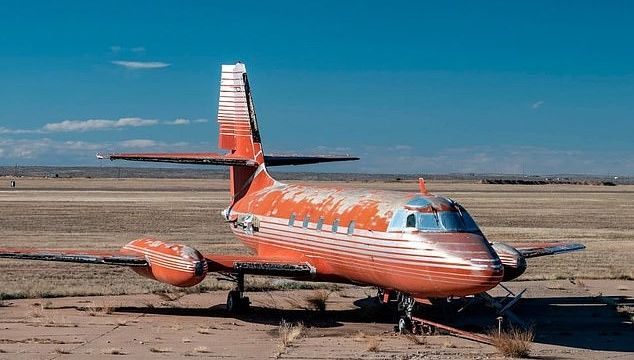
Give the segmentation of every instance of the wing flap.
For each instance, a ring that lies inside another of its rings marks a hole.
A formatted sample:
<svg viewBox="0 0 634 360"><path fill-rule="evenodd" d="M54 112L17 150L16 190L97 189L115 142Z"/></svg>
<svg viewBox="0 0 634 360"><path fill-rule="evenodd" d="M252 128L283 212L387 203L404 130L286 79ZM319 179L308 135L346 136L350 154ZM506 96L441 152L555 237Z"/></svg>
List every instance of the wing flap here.
<svg viewBox="0 0 634 360"><path fill-rule="evenodd" d="M557 254L564 253L586 249L584 245L579 243L537 243L535 244L516 244L512 245L522 256L526 258L530 258Z"/></svg>
<svg viewBox="0 0 634 360"><path fill-rule="evenodd" d="M257 166L257 162L250 158L232 155L224 155L216 153L117 153L107 155L97 154L97 158L101 159L134 161L157 162L210 165L241 166Z"/></svg>
<svg viewBox="0 0 634 360"><path fill-rule="evenodd" d="M315 269L309 264L305 262L292 262L284 260L251 256L217 255L204 255L210 272L229 272L253 275L279 276L290 277L308 277L315 274Z"/></svg>
<svg viewBox="0 0 634 360"><path fill-rule="evenodd" d="M145 258L141 256L125 255L117 251L110 252L106 251L89 251L73 250L51 249L30 249L0 248L0 258L27 260L51 261L80 263L91 264L98 264L133 267L142 266L149 266Z"/></svg>

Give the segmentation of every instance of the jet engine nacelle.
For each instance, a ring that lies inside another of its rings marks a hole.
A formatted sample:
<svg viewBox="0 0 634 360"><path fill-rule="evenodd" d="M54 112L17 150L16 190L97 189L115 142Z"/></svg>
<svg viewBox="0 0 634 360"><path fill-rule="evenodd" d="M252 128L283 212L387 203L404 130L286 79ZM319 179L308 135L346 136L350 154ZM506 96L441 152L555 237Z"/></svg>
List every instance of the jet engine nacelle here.
<svg viewBox="0 0 634 360"><path fill-rule="evenodd" d="M516 249L509 245L502 243L493 243L492 246L498 255L504 268L504 275L502 281L510 281L522 275L526 270L527 266L526 259Z"/></svg>
<svg viewBox="0 0 634 360"><path fill-rule="evenodd" d="M138 239L129 243L122 248L121 252L125 254L144 256L148 263L148 267L132 267L133 270L142 276L175 286L182 287L188 287L193 286L201 282L206 276L208 269L207 261L199 251L185 245L169 243L154 239Z"/></svg>

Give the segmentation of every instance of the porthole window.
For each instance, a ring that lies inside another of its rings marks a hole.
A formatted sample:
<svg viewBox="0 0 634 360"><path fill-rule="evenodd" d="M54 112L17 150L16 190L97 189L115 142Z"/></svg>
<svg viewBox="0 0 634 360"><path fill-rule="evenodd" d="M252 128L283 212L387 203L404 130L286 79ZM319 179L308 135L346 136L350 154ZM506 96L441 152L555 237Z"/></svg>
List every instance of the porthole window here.
<svg viewBox="0 0 634 360"><path fill-rule="evenodd" d="M322 216L321 216L318 221L316 225L316 229L317 231L321 231L323 226L324 221L324 217Z"/></svg>
<svg viewBox="0 0 634 360"><path fill-rule="evenodd" d="M355 221L351 221L348 226L347 233L347 235L352 235L354 231L355 223Z"/></svg>
<svg viewBox="0 0 634 360"><path fill-rule="evenodd" d="M289 218L288 226L291 227L293 227L295 220L296 216L295 213L292 213Z"/></svg>
<svg viewBox="0 0 634 360"><path fill-rule="evenodd" d="M303 220L302 228L303 227L305 229L307 228L310 222L310 215L306 215Z"/></svg>
<svg viewBox="0 0 634 360"><path fill-rule="evenodd" d="M339 219L335 219L333 222L332 227L332 232L335 233L338 231L339 221Z"/></svg>

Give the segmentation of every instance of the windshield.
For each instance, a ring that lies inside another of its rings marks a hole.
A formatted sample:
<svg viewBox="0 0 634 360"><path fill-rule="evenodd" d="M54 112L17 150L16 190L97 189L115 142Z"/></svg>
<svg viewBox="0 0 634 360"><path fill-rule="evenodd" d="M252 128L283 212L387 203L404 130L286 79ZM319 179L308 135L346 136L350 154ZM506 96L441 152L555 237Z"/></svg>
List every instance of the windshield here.
<svg viewBox="0 0 634 360"><path fill-rule="evenodd" d="M398 211L395 215L390 224L390 230L416 229L421 231L434 232L441 232L445 231L458 232L480 232L479 227L467 211L461 205L456 205L455 211L444 211L420 212Z"/></svg>

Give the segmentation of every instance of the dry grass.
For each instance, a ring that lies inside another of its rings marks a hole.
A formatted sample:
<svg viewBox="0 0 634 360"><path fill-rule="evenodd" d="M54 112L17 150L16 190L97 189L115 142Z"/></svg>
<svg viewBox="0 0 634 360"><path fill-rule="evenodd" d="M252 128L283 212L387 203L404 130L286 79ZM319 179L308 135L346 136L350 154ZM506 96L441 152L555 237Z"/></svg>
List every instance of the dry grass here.
<svg viewBox="0 0 634 360"><path fill-rule="evenodd" d="M367 346L366 350L370 352L379 352L380 350L381 345L381 341L378 337L374 336L367 339Z"/></svg>
<svg viewBox="0 0 634 360"><path fill-rule="evenodd" d="M325 290L321 290L316 290L310 295L305 298L306 303L313 309L322 312L324 312L326 309L328 299L332 292Z"/></svg>
<svg viewBox="0 0 634 360"><path fill-rule="evenodd" d="M46 301L45 303L41 304L41 308L44 309L52 309L54 307L52 302L50 301Z"/></svg>
<svg viewBox="0 0 634 360"><path fill-rule="evenodd" d="M73 353L69 350L61 348L55 348L54 351L55 354L70 354Z"/></svg>
<svg viewBox="0 0 634 360"><path fill-rule="evenodd" d="M180 300L182 297L186 295L186 292L182 291L167 291L163 292L157 292L156 295L158 295L161 299L165 301L172 302Z"/></svg>
<svg viewBox="0 0 634 360"><path fill-rule="evenodd" d="M203 326L199 327L198 326L197 333L205 335L207 335L211 334L212 331L210 331L216 328L212 327L201 327Z"/></svg>
<svg viewBox="0 0 634 360"><path fill-rule="evenodd" d="M173 349L168 347L152 347L148 350L151 352L156 353L169 353L173 352Z"/></svg>
<svg viewBox="0 0 634 360"><path fill-rule="evenodd" d="M205 346L200 346L193 349L193 352L198 353L211 353L212 351L208 348Z"/></svg>
<svg viewBox="0 0 634 360"><path fill-rule="evenodd" d="M420 335L418 336L411 333L405 333L407 334L403 334L410 342L416 345L422 345L426 344L426 339L424 336Z"/></svg>
<svg viewBox="0 0 634 360"><path fill-rule="evenodd" d="M358 331L357 333L352 336L353 340L357 342L364 342L366 345L366 350L370 352L379 352L381 345L381 339L377 336L370 336L362 331Z"/></svg>
<svg viewBox="0 0 634 360"><path fill-rule="evenodd" d="M289 323L284 320L282 320L278 329L279 338L280 342L284 347L288 346L296 340L300 338L304 330L304 326L302 322L294 324Z"/></svg>
<svg viewBox="0 0 634 360"><path fill-rule="evenodd" d="M493 330L490 334L493 344L501 354L508 357L521 358L526 358L529 356L532 343L534 339L534 333L532 329L523 329L513 328L513 329L499 333Z"/></svg>
<svg viewBox="0 0 634 360"><path fill-rule="evenodd" d="M102 351L100 352L105 355L128 355L124 351L119 348L108 348L100 350Z"/></svg>
<svg viewBox="0 0 634 360"><path fill-rule="evenodd" d="M286 352L288 347L295 341L299 339L304 331L304 326L302 322L294 324L289 323L284 320L282 320L278 328L278 336L279 342L277 350L275 357L279 357Z"/></svg>
<svg viewBox="0 0 634 360"><path fill-rule="evenodd" d="M0 218L4 219L3 226L3 246L93 249L98 248L117 249L140 234L157 235L169 242L187 238L187 244L205 253L248 253L231 232L220 216L208 216L219 213L227 204L226 180L148 179L128 179L121 181L106 179L49 179L21 178L21 192L7 192L0 200ZM581 242L587 246L587 251L533 260L529 269L520 279L591 278L610 278L629 279L634 276L631 265L634 261L634 228L634 212L625 211L634 201L634 186L601 187L548 185L544 186L493 185L435 181L428 184L431 191L452 197L461 202L474 216L490 240L510 242L552 241L564 239ZM74 266L72 272L68 271L68 264L52 263L34 268L31 262L2 260L0 264L0 282L3 286L0 296L5 300L17 298L173 292L170 287L133 275L125 268ZM318 185L341 185L346 187L417 191L417 184L412 182L390 183L377 181L348 183L312 182ZM281 289L303 287L306 283L275 280L257 280L247 286L265 289ZM192 291L202 292L231 286L209 277ZM611 265L605 262L605 253L611 254Z"/></svg>

